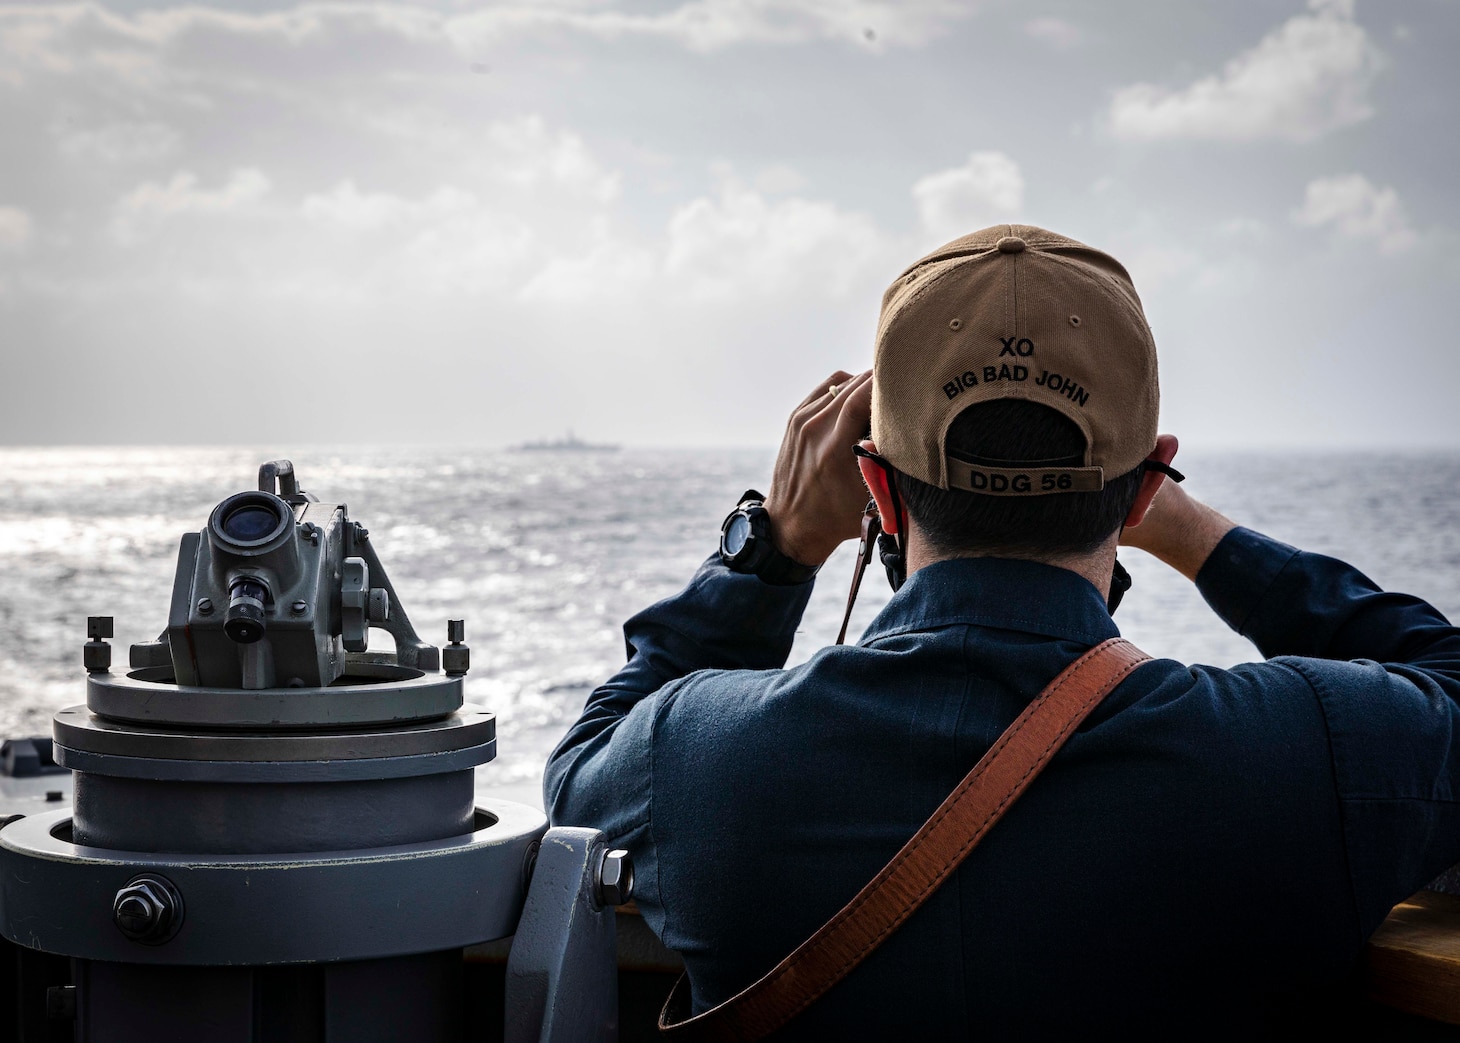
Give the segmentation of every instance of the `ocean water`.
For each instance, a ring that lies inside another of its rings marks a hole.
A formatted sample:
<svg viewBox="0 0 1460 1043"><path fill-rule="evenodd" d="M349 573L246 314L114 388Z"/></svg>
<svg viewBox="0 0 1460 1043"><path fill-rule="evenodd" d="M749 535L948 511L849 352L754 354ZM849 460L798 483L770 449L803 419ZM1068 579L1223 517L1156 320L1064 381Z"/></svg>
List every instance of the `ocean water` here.
<svg viewBox="0 0 1460 1043"><path fill-rule="evenodd" d="M465 617L473 663L466 698L498 715L498 758L481 770L481 781L516 799L537 802L543 761L593 689L624 661L621 621L643 606L678 589L716 544L719 523L743 489L768 483L773 450L570 452L371 448L309 449L291 453L301 485L323 500L349 504L351 517L365 524L404 607L424 639L444 644L446 618ZM125 665L127 644L153 638L163 629L180 535L199 529L218 500L255 485L258 464L280 453L248 448L0 448L0 734L48 734L53 711L85 701L81 651L88 614L115 617L114 663ZM1265 454L1184 454L1178 459L1190 491L1240 522L1298 546L1351 560L1384 587L1423 596L1452 618L1460 614L1460 454L1334 455L1298 452ZM1225 666L1257 657L1251 645L1218 623L1190 583L1138 551L1121 554L1135 582L1116 618L1124 633L1151 654ZM798 663L835 638L855 551L847 545L823 569L790 659ZM875 565L865 581L851 631L858 633L889 595Z"/></svg>

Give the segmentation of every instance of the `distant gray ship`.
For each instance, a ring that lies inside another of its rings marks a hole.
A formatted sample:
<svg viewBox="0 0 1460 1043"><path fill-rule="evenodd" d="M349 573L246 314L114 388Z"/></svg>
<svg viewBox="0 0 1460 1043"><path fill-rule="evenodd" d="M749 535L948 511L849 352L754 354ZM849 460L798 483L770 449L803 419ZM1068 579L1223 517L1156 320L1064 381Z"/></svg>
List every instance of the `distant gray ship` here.
<svg viewBox="0 0 1460 1043"><path fill-rule="evenodd" d="M572 452L585 451L618 451L621 447L615 444L591 443L578 439L570 429L565 437L553 439L526 442L512 447L516 451L568 451Z"/></svg>

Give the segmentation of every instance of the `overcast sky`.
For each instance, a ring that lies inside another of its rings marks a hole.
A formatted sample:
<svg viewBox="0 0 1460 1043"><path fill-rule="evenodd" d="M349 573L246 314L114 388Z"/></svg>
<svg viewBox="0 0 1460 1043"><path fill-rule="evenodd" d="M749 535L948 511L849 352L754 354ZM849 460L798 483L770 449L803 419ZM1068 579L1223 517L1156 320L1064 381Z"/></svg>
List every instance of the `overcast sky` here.
<svg viewBox="0 0 1460 1043"><path fill-rule="evenodd" d="M998 220L1029 220L1110 250L1132 270L1162 353L1164 425L1189 445L1460 446L1460 361L1457 356L1460 3L1455 0L1250 0L1050 2L935 0L506 0L496 3L165 4L0 4L0 443L507 443L565 432L633 445L775 444L788 409L827 371L868 367L879 293L901 268L938 243Z"/></svg>

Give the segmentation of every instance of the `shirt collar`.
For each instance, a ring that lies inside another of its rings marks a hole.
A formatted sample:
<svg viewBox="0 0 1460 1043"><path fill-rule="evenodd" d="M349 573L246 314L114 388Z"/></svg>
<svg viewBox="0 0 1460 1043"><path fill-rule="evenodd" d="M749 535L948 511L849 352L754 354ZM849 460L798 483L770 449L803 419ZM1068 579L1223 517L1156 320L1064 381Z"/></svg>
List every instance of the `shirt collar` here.
<svg viewBox="0 0 1460 1043"><path fill-rule="evenodd" d="M866 629L862 644L910 631L922 631L942 626L968 624L1025 632L1094 645L1120 634L1098 590L1085 578L1070 570L1027 560L982 557L947 559L930 564L913 573Z"/></svg>

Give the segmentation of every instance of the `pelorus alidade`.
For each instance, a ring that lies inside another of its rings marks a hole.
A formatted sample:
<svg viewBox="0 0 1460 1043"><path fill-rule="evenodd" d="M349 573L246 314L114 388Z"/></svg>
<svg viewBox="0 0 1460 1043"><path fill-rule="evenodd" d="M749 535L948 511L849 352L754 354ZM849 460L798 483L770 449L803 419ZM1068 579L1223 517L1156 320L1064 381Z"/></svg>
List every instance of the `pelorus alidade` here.
<svg viewBox="0 0 1460 1043"><path fill-rule="evenodd" d="M14 999L45 1004L49 1037L93 1041L320 1041L611 1038L615 1028L613 903L626 899L632 867L592 830L553 829L538 809L478 795L473 772L496 754L496 717L462 698L469 661L462 620L449 621L444 648L420 640L364 528L342 504L320 501L301 490L288 460L263 465L256 488L227 497L181 543L166 626L156 641L132 645L129 670L111 670L111 617L92 617L85 647L86 701L53 716L53 761L74 773L74 805L14 819L0 828L0 933L20 949L19 964L40 953L70 957L64 981L53 958ZM516 934L508 964L505 1023L476 1026L463 988L462 948ZM394 651L370 650L372 628L393 638Z"/></svg>

